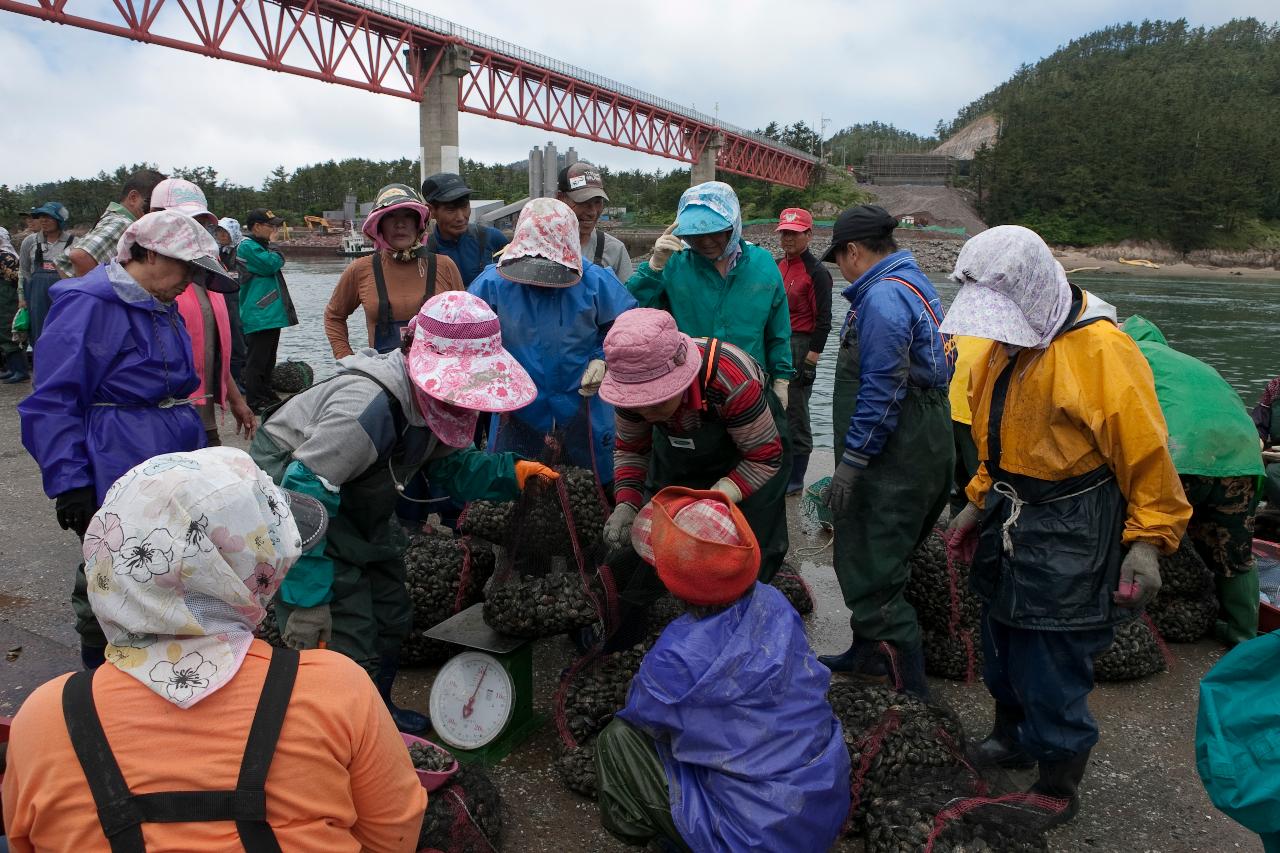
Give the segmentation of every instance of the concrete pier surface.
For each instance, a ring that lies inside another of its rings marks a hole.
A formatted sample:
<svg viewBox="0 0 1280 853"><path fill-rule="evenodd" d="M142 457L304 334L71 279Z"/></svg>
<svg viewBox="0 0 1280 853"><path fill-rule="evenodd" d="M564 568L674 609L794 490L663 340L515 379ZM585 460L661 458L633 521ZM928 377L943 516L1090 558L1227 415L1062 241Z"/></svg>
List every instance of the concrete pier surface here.
<svg viewBox="0 0 1280 853"><path fill-rule="evenodd" d="M1214 810L1196 775L1193 744L1199 679L1223 654L1214 641L1170 646L1176 661L1169 671L1138 682L1099 685L1090 702L1103 732L1083 784L1081 812L1073 823L1049 836L1053 851L1115 851L1119 853L1262 850L1257 837ZM75 537L57 526L51 501L42 493L38 469L20 444L16 404L30 389L29 384L0 387L0 550L0 651L0 714L12 715L27 695L44 680L80 665L68 594L79 553ZM595 804L565 790L551 768L557 735L549 724L521 749L492 770L505 801L505 849L542 853L627 850L601 830ZM806 620L811 644L820 653L843 650L849 642L848 616L832 571L828 537L803 518L797 499L788 500L794 561L814 591L817 608ZM931 679L935 697L957 709L970 737L982 737L989 729L992 705L984 686ZM535 658L538 711L549 714L558 675L573 657L572 646L561 637L537 642ZM399 703L425 710L434 669L404 671L396 692ZM812 479L831 473L831 457L815 455L809 472ZM862 842L848 838L834 848L841 851L861 851ZM1015 777L1028 785L1033 779L1029 772ZM812 549L812 556L798 556L799 549Z"/></svg>

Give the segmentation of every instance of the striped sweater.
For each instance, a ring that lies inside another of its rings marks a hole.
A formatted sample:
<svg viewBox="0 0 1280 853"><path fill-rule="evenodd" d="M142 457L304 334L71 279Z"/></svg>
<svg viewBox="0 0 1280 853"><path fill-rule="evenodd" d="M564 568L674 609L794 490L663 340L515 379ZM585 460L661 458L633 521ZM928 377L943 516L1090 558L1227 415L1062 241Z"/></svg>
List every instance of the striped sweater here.
<svg viewBox="0 0 1280 853"><path fill-rule="evenodd" d="M638 508L644 504L644 485L649 472L654 430L676 437L689 435L708 422L722 423L741 454L739 464L725 475L735 483L746 499L780 471L783 460L782 440L765 397L765 375L757 363L738 347L722 342L717 370L703 388L701 375L686 392L680 406L669 420L661 424L651 424L635 413L620 408L616 410L615 497L618 503L627 503ZM697 343L705 360L707 341L701 338Z"/></svg>

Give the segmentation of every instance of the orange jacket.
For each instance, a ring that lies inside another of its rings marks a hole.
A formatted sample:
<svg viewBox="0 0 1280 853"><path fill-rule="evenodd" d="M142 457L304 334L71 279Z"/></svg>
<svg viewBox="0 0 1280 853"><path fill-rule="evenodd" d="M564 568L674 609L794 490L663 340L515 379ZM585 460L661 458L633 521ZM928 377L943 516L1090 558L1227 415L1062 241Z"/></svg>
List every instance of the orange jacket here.
<svg viewBox="0 0 1280 853"><path fill-rule="evenodd" d="M1007 394L1000 434L1003 471L1056 482L1109 465L1128 504L1123 543L1148 542L1168 554L1176 550L1192 513L1167 448L1168 432L1155 392L1152 371L1134 342L1114 322L1114 308L1086 292L1077 323L1097 317L1104 318L1059 335L1045 350L1020 350ZM993 481L987 471L989 418L993 388L1009 359L1005 346L992 342L974 364L971 383L972 430L981 464L966 493L981 508Z"/></svg>
<svg viewBox="0 0 1280 853"><path fill-rule="evenodd" d="M333 651L302 651L297 678L266 784L267 817L283 851L414 851L427 801L403 742L369 677L357 664ZM94 677L93 698L111 749L132 792L234 789L250 725L266 674L270 653L263 641L255 640L238 672L225 686L187 710L176 707L109 663ZM108 851L91 793L69 738L61 703L65 675L40 686L23 704L13 724L3 785L4 822L14 853L38 850ZM217 851L242 849L233 822L142 824L147 851Z"/></svg>

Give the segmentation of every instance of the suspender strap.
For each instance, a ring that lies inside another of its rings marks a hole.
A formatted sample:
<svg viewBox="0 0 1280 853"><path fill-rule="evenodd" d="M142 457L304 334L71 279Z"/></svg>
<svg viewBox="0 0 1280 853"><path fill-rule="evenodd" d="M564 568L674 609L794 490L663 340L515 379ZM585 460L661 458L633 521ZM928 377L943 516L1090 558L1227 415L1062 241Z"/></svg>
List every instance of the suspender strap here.
<svg viewBox="0 0 1280 853"><path fill-rule="evenodd" d="M492 259L487 253L488 245L488 228L477 224L469 226L470 231L478 245L479 262L481 271L485 268Z"/></svg>
<svg viewBox="0 0 1280 853"><path fill-rule="evenodd" d="M381 252L375 252L372 257L372 267L378 298L378 313L377 328L375 337L376 341L384 340L391 335L393 325L392 310L389 300L381 258Z"/></svg>
<svg viewBox="0 0 1280 853"><path fill-rule="evenodd" d="M604 233L597 228L595 232L597 239L597 243L592 262L596 265L601 265L602 263L606 241Z"/></svg>
<svg viewBox="0 0 1280 853"><path fill-rule="evenodd" d="M246 853L280 853L281 848L266 818L265 783L297 675L299 656L295 649L274 649L245 748L236 790L229 791L177 791L135 795L131 794L104 734L92 695L93 671L78 672L69 679L63 693L63 709L70 737L93 796L103 831L114 853L146 853L140 824L234 821Z"/></svg>
<svg viewBox="0 0 1280 853"><path fill-rule="evenodd" d="M898 282L906 287L921 300L932 319L936 327L940 326L940 319L934 311L929 303L929 301L918 288L901 278L886 276L883 280Z"/></svg>
<svg viewBox="0 0 1280 853"><path fill-rule="evenodd" d="M91 790L101 825L113 853L141 853L145 850L141 828L143 816L130 792L109 745L97 714L92 692L93 671L76 672L66 683L62 697L63 710L71 742Z"/></svg>
<svg viewBox="0 0 1280 853"><path fill-rule="evenodd" d="M704 409L706 405L706 392L710 382L718 371L718 367L721 355L721 341L716 338L708 338L704 359L704 368L699 379L699 391L702 396Z"/></svg>
<svg viewBox="0 0 1280 853"><path fill-rule="evenodd" d="M427 275L423 298L418 308L435 294L436 287L437 267L437 254L434 252L426 252L427 266Z"/></svg>
<svg viewBox="0 0 1280 853"><path fill-rule="evenodd" d="M235 792L236 826L247 853L279 853L280 847L266 818L265 784L281 731L298 670L299 654L296 650L275 648L273 653L248 738Z"/></svg>

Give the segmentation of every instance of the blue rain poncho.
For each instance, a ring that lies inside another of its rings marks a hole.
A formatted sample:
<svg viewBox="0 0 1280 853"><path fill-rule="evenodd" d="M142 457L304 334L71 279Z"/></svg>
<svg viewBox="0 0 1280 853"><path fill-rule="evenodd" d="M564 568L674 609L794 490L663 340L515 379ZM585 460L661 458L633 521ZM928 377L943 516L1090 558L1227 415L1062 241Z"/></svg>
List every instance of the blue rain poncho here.
<svg viewBox="0 0 1280 853"><path fill-rule="evenodd" d="M824 851L835 842L850 806L850 761L841 728L826 698L831 672L818 662L807 641L801 620L784 596L774 588L756 583L751 592L726 610L700 620L686 614L669 625L643 661L619 717L652 737L666 771L674 820L684 842L696 851Z"/></svg>

